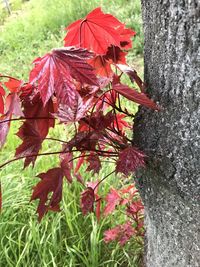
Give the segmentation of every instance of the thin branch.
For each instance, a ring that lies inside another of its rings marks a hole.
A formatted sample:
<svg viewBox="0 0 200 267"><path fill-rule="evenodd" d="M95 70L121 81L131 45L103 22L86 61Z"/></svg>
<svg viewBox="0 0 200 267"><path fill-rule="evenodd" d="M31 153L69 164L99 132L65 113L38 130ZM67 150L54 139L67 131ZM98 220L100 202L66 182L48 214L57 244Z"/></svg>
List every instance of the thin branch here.
<svg viewBox="0 0 200 267"><path fill-rule="evenodd" d="M93 189L94 190L98 187L100 183L101 183L112 174L116 171L115 170L113 171L100 180Z"/></svg>
<svg viewBox="0 0 200 267"><path fill-rule="evenodd" d="M28 120L37 120L44 119L51 120L49 119L53 120L57 118L49 117L25 117L23 118L19 118L9 119L1 121L0 120L0 124L13 121Z"/></svg>

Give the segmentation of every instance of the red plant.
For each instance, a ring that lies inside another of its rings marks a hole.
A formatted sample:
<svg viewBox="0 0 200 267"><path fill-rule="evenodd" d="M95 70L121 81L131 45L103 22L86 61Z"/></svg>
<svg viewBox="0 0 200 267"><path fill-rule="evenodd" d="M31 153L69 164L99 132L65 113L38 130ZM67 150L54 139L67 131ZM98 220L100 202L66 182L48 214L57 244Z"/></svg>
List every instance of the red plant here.
<svg viewBox="0 0 200 267"><path fill-rule="evenodd" d="M16 135L23 141L16 150L15 158L1 165L0 168L15 160L24 159L24 167L35 164L37 157L56 154L60 157L60 165L38 175L40 180L34 188L31 200L40 199L37 211L40 220L49 210L58 211L60 202L62 198L62 188L64 177L71 183L73 175L84 185L83 179L78 172L80 167L84 163L88 164L87 170L98 174L102 166L101 161L109 161L115 164L112 172L128 175L132 173L138 168L144 166L145 155L137 148L132 145L132 140L127 136L126 132L131 126L125 119L133 116L127 108L123 108L121 104L122 97L158 111L158 107L145 93L145 85L138 76L136 72L129 67L126 62L127 50L131 48L131 37L137 33L127 27L110 14L104 14L100 8L96 8L83 19L76 21L66 28L65 47L53 50L42 57L34 60L34 65L27 82L5 75L0 75L1 80L0 85L0 140L1 147L5 143L11 122L22 119L23 123ZM81 196L81 207L84 215L96 209L97 218L100 218L101 200L96 191L101 182L111 174L108 174L94 186L88 185ZM70 124L74 125L74 133L70 140L65 139L61 140L48 137L49 129L55 127L56 121L67 126ZM113 211L122 201L120 194L112 188L106 199L107 204L104 210L105 215ZM122 244L130 238L130 233L135 234L136 228L130 231L130 221L111 232ZM45 140L51 140L62 143L62 150L53 152L41 152L42 145ZM128 75L132 82L136 82L142 92L121 83L122 75ZM134 204L128 202L127 213L133 215L141 204ZM107 232L105 238L107 242L115 238ZM121 231L125 233L129 228L129 235L125 234L126 238L122 240Z"/></svg>

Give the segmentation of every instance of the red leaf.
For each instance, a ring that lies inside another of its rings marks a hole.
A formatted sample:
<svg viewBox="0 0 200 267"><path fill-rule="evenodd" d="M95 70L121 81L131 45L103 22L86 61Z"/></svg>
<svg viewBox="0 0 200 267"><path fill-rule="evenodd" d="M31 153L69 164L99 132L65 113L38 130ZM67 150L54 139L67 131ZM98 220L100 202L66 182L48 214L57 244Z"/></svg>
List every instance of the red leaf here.
<svg viewBox="0 0 200 267"><path fill-rule="evenodd" d="M128 99L137 103L153 109L158 110L159 110L159 108L146 94L137 92L136 90L129 87L125 85L121 84L114 84L113 87L113 89L117 91L118 93L122 95Z"/></svg>
<svg viewBox="0 0 200 267"><path fill-rule="evenodd" d="M123 24L123 27L120 27L120 35L121 39L120 44L123 49L127 49L126 50L131 48L132 47L132 43L130 38L136 34L137 33L133 31L133 30L125 28Z"/></svg>
<svg viewBox="0 0 200 267"><path fill-rule="evenodd" d="M52 210L56 211L59 210L59 204L62 198L62 189L63 177L63 173L61 168L55 168L48 170L46 173L42 173L37 176L41 178L41 180L34 188L33 194L32 195L31 200L39 199L39 203L38 206L37 211L39 215L39 222L48 210ZM49 194L52 192L53 193L50 197Z"/></svg>
<svg viewBox="0 0 200 267"><path fill-rule="evenodd" d="M19 92L23 83L24 82L15 78L9 78L8 82L4 82L5 86L8 88L11 93L15 93Z"/></svg>
<svg viewBox="0 0 200 267"><path fill-rule="evenodd" d="M105 77L109 77L111 76L113 72L111 67L111 63L104 57L106 56L97 55L99 56L97 56L93 59L89 60L88 63L95 69L95 73L100 76Z"/></svg>
<svg viewBox="0 0 200 267"><path fill-rule="evenodd" d="M10 126L10 120L12 117L12 115L18 116L22 116L23 114L21 110L20 100L17 94L15 93L10 93L6 98L5 104L6 108L6 112L5 115L1 116L0 119L0 148L4 145Z"/></svg>
<svg viewBox="0 0 200 267"><path fill-rule="evenodd" d="M9 114L5 114L7 115L2 115L4 116L0 117L0 149L3 146L6 140L7 135L9 130L10 124L9 120L11 119L11 115Z"/></svg>
<svg viewBox="0 0 200 267"><path fill-rule="evenodd" d="M141 200L137 200L139 201L134 201L129 205L128 205L127 209L127 213L131 214L132 215L136 214L137 213L142 210L144 210L144 207Z"/></svg>
<svg viewBox="0 0 200 267"><path fill-rule="evenodd" d="M97 181L90 181L86 183L87 187L90 187L94 190L95 196L98 192L99 184L99 180L95 180Z"/></svg>
<svg viewBox="0 0 200 267"><path fill-rule="evenodd" d="M126 57L127 53L123 52L119 47L114 46L110 46L108 49L107 54L106 53L105 58L109 61L114 64L126 64Z"/></svg>
<svg viewBox="0 0 200 267"><path fill-rule="evenodd" d="M104 215L107 215L112 212L119 203L121 199L121 197L115 189L111 189L109 194L106 197L106 201L107 203L104 211Z"/></svg>
<svg viewBox="0 0 200 267"><path fill-rule="evenodd" d="M81 207L83 214L84 215L85 215L90 212L93 212L95 199L94 190L90 187L89 187L84 191L82 192L81 197Z"/></svg>
<svg viewBox="0 0 200 267"><path fill-rule="evenodd" d="M98 111L93 113L92 116L85 117L84 120L84 121L86 125L85 129L89 130L90 128L94 129L94 130L99 132L110 126L113 121L114 121L115 117L112 112L113 111L110 111L106 114L104 115L102 111ZM83 129L83 125L81 125L82 127Z"/></svg>
<svg viewBox="0 0 200 267"><path fill-rule="evenodd" d="M143 167L145 164L144 160L145 156L143 153L136 148L131 146L128 147L124 149L119 153L119 157L116 164L116 172L120 172L126 175L127 176L132 173L135 172L136 169L140 167Z"/></svg>
<svg viewBox="0 0 200 267"><path fill-rule="evenodd" d="M6 98L6 104L5 102L7 113L10 113L8 114L18 116L22 116L24 115L21 108L21 104L20 99L17 93L13 93L9 94Z"/></svg>
<svg viewBox="0 0 200 267"><path fill-rule="evenodd" d="M87 167L86 171L93 171L95 173L99 173L99 172L101 168L101 163L98 155L94 154L95 153L90 153L90 154L87 158L87 162L89 162L89 166Z"/></svg>
<svg viewBox="0 0 200 267"><path fill-rule="evenodd" d="M66 28L67 32L68 31L66 36L64 40L65 40L65 46L72 46L83 47L96 53L97 54L106 54L107 48L111 45L119 46L120 48L120 44L122 37L118 31L119 28L124 28L123 24L110 14L104 14L100 7L95 9L86 16L86 18L78 20Z"/></svg>
<svg viewBox="0 0 200 267"><path fill-rule="evenodd" d="M104 232L104 240L107 244L108 243L112 241L116 241L115 240L119 242L122 247L135 233L135 229L132 227L131 222L127 222L121 225L119 225L115 227Z"/></svg>
<svg viewBox="0 0 200 267"><path fill-rule="evenodd" d="M90 98L84 102L79 94L76 92L74 101L71 102L71 105L63 104L60 105L58 109L58 113L55 114L55 118L56 116L60 121L64 123L80 121L79 120L84 117L85 113L88 111L91 106L93 99L94 98Z"/></svg>
<svg viewBox="0 0 200 267"><path fill-rule="evenodd" d="M79 132L68 142L67 146L68 150L70 150L74 147L76 147L79 151L83 151L88 150L88 151L95 150L95 148L98 142L98 140L100 137L100 135L94 131L86 132Z"/></svg>
<svg viewBox="0 0 200 267"><path fill-rule="evenodd" d="M124 128L128 128L131 129L131 127L130 123L129 123L124 120L123 120L126 116L126 115L118 113L116 116L114 123L114 127L116 128L120 128L119 129L122 133L124 132Z"/></svg>
<svg viewBox="0 0 200 267"><path fill-rule="evenodd" d="M23 102L24 107L24 111L25 117L34 118L30 120L26 120L20 128L17 134L23 141L22 143L16 150L15 156L27 156L24 163L25 167L32 163L34 164L43 141L46 137L48 133L50 127L54 127L54 119L52 118L53 108L53 104L50 99L44 108L41 100L37 94L31 102ZM34 157L28 157L33 153Z"/></svg>
<svg viewBox="0 0 200 267"><path fill-rule="evenodd" d="M123 62L122 64L117 64L117 67L123 72L127 74L130 78L132 82L136 82L136 83L140 89L142 93L145 93L146 85L140 78L137 74L137 72L133 69L126 65L125 66Z"/></svg>
<svg viewBox="0 0 200 267"><path fill-rule="evenodd" d="M78 157L77 163L75 168L75 172L76 174L79 170L82 164L84 163L85 159L84 158L85 152L81 153L81 154L79 158Z"/></svg>
<svg viewBox="0 0 200 267"><path fill-rule="evenodd" d="M61 154L60 157L61 162L60 164L64 175L70 184L72 181L71 170L73 169L72 154L70 153L64 153L66 154Z"/></svg>
<svg viewBox="0 0 200 267"><path fill-rule="evenodd" d="M55 93L60 102L69 105L74 99L74 92L77 88L73 79L75 79L80 82L89 84L94 85L98 85L96 77L93 72L93 68L85 61L92 57L92 53L91 53L84 49L69 47L67 48L59 49L55 49L41 58L36 59L34 62L35 66L30 75L30 83L38 83L38 87L44 104L46 104L50 97Z"/></svg>
<svg viewBox="0 0 200 267"><path fill-rule="evenodd" d="M112 46L108 48L106 55L99 55L94 58L95 59L90 59L88 62L94 67L95 71L96 74L100 76L108 77L112 76L113 72L111 66L111 64L117 64L121 63L122 64L126 64L126 59L125 57L127 53L123 52L119 47Z"/></svg>

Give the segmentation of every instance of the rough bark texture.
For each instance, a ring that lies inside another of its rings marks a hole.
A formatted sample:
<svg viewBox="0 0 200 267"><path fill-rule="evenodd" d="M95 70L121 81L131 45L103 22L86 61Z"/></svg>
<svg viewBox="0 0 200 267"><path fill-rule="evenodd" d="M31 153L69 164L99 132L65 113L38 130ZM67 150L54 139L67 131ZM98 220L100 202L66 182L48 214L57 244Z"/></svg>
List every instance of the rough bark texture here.
<svg viewBox="0 0 200 267"><path fill-rule="evenodd" d="M142 108L136 117L135 126L135 137L134 142L148 155L147 168L137 173L138 181L145 207L145 216L147 230L146 235L147 246L146 255L146 266L151 267L200 267L200 126L199 122L200 114L200 6L199 0L142 0L145 41L145 79L150 88L147 92L162 106L162 111L155 112Z"/></svg>

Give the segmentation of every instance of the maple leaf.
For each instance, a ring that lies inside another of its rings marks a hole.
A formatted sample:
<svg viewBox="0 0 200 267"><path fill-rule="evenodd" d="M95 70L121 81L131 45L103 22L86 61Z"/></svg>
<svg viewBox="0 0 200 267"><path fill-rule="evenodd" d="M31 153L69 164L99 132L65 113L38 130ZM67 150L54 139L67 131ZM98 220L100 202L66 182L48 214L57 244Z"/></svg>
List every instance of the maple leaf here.
<svg viewBox="0 0 200 267"><path fill-rule="evenodd" d="M55 118L56 117L62 122L66 123L70 122L74 122L78 121L82 118L83 118L85 114L89 109L91 106L93 99L92 97L87 100L84 102L80 95L76 92L74 102L70 104L72 105L60 104L60 105L58 109L58 113L55 114Z"/></svg>
<svg viewBox="0 0 200 267"><path fill-rule="evenodd" d="M74 80L75 79L80 82L98 86L98 82L96 77L91 66L85 60L91 58L93 54L84 49L79 48L67 47L68 48L55 49L41 58L37 58L33 63L36 65L30 74L30 83L33 84L37 82L39 91L44 104L44 106L54 93L55 92L57 97L61 103L69 105L73 103L75 95L74 91L76 91L76 84Z"/></svg>
<svg viewBox="0 0 200 267"><path fill-rule="evenodd" d="M100 76L106 77L110 77L111 76L113 72L111 67L111 63L104 57L106 56L97 55L99 56L97 56L93 59L89 60L88 63L95 69L95 73Z"/></svg>
<svg viewBox="0 0 200 267"><path fill-rule="evenodd" d="M90 153L90 154L87 158L87 163L88 161L89 165L86 170L87 171L93 171L95 173L99 173L99 172L101 168L101 163L98 155L94 154L95 153Z"/></svg>
<svg viewBox="0 0 200 267"><path fill-rule="evenodd" d="M16 93L20 91L22 84L23 86L23 81L19 80L15 78L11 77L7 82L4 82L4 85L8 88L11 93Z"/></svg>
<svg viewBox="0 0 200 267"><path fill-rule="evenodd" d="M91 182L87 182L87 187L91 187L94 191L96 204L96 208L95 212L98 223L100 221L101 213L101 208L102 198L100 198L99 194L98 196L99 181L97 180L98 181Z"/></svg>
<svg viewBox="0 0 200 267"><path fill-rule="evenodd" d="M115 118L114 114L110 111L106 114L104 115L102 111L98 111L93 113L92 116L89 116L84 118L84 122L87 126L84 128L87 130L91 129L90 128L94 129L94 130L99 132L104 130L105 128L109 127L114 120ZM82 126L83 128L83 125Z"/></svg>
<svg viewBox="0 0 200 267"><path fill-rule="evenodd" d="M128 205L127 209L127 213L131 214L132 215L139 212L139 211L144 210L144 207L142 203L141 199L140 199L136 201L134 201L129 205Z"/></svg>
<svg viewBox="0 0 200 267"><path fill-rule="evenodd" d="M86 190L84 190L81 194L81 207L83 214L84 215L85 215L90 212L93 212L94 207L95 197L93 188L89 187L87 187Z"/></svg>
<svg viewBox="0 0 200 267"><path fill-rule="evenodd" d="M116 116L114 122L114 126L117 130L119 127L119 129L123 134L124 132L124 128L128 128L131 129L131 127L130 123L127 122L123 119L127 116L124 114L118 114L120 113L116 114Z"/></svg>
<svg viewBox="0 0 200 267"><path fill-rule="evenodd" d="M118 192L114 189L111 189L107 196L106 197L106 201L107 203L104 210L104 215L107 215L111 213L119 203L121 199L121 197Z"/></svg>
<svg viewBox="0 0 200 267"><path fill-rule="evenodd" d="M114 45L120 47L120 42L125 38L122 38L122 31L118 33L118 29L124 28L124 25L118 20L110 14L105 14L102 12L100 6L91 12L83 19L78 20L73 23L66 28L67 34L64 39L65 43L65 46L72 46L83 47L96 53L97 54L106 54L107 49L110 45Z"/></svg>
<svg viewBox="0 0 200 267"><path fill-rule="evenodd" d="M120 70L121 71L125 73L129 76L131 81L136 83L140 89L142 93L144 93L146 88L146 85L140 78L137 74L137 72L129 66L122 63L123 64L118 64L116 65Z"/></svg>
<svg viewBox="0 0 200 267"><path fill-rule="evenodd" d="M131 37L135 35L136 33L136 32L130 29L125 28L124 25L122 26L118 29L121 39L120 42L120 46L124 49L128 50L128 49L132 48L132 46Z"/></svg>
<svg viewBox="0 0 200 267"><path fill-rule="evenodd" d="M18 93L11 93L6 97L5 106L6 110L4 115L0 117L0 148L3 146L6 140L7 135L9 131L10 125L10 121L12 117L12 115L19 116L23 116L23 111L22 113L21 107L20 100L17 94Z"/></svg>
<svg viewBox="0 0 200 267"><path fill-rule="evenodd" d="M105 243L108 243L115 240L119 242L122 247L135 233L135 229L132 226L131 222L127 221L129 222L123 223L125 224L119 225L117 226L104 232L104 239Z"/></svg>
<svg viewBox="0 0 200 267"><path fill-rule="evenodd" d="M145 156L143 153L136 148L132 146L128 146L128 147L124 149L119 153L119 157L116 163L116 172L120 172L126 175L127 176L132 173L136 171L139 167L143 167L145 164L144 160Z"/></svg>
<svg viewBox="0 0 200 267"><path fill-rule="evenodd" d="M90 131L86 132L78 132L68 143L66 147L68 150L72 150L73 147L75 147L80 151L88 150L89 151L95 150L96 144L97 146L98 141L101 136L100 134L94 131Z"/></svg>
<svg viewBox="0 0 200 267"><path fill-rule="evenodd" d="M93 66L95 70L95 73L100 76L110 77L114 74L113 73L111 66L113 64L126 64L126 59L125 57L127 53L123 52L120 48L115 46L112 46L108 48L106 55L99 55L92 59L88 60L88 63L92 65L90 66Z"/></svg>
<svg viewBox="0 0 200 267"><path fill-rule="evenodd" d="M113 89L123 96L130 100L147 107L155 110L159 110L159 107L144 93L140 93L134 89L131 88L126 85L120 84L113 84Z"/></svg>
<svg viewBox="0 0 200 267"><path fill-rule="evenodd" d="M6 112L11 115L18 116L22 116L24 115L22 111L20 98L19 97L17 93L13 93L9 94L6 98L6 102L5 104L6 108Z"/></svg>
<svg viewBox="0 0 200 267"><path fill-rule="evenodd" d="M43 104L38 94L33 98L32 102L28 101L23 102L24 111L25 117L32 119L28 120L28 118L22 125L18 131L17 135L23 142L16 150L15 156L27 156L25 160L24 165L26 167L31 163L35 162L38 153L41 148L42 144L48 133L50 127L54 127L54 120L51 115L54 110L52 100L49 100L45 107L43 107ZM34 156L30 157L31 154L34 154Z"/></svg>
<svg viewBox="0 0 200 267"><path fill-rule="evenodd" d="M34 200L39 199L39 202L37 210L39 217L39 222L48 210L52 210L57 211L59 210L59 204L62 198L62 192L63 176L63 172L61 168L54 168L49 170L45 173L41 173L37 176L42 179L41 180L34 188L34 189L33 193L31 197L31 201ZM51 192L53 193L49 198L49 195Z"/></svg>
<svg viewBox="0 0 200 267"><path fill-rule="evenodd" d="M11 119L11 115L9 114L7 114L0 117L0 149L3 146L6 140L7 135L10 127L10 123L9 120Z"/></svg>
<svg viewBox="0 0 200 267"><path fill-rule="evenodd" d="M73 160L72 153L67 152L69 153L60 154L60 162L61 160L60 165L62 169L64 177L65 176L69 183L73 182L72 181L71 170L73 169L73 165L72 158Z"/></svg>
<svg viewBox="0 0 200 267"><path fill-rule="evenodd" d="M126 64L126 57L127 53L122 51L120 48L112 45L112 46L109 47L105 56L105 58L109 61L114 64Z"/></svg>

